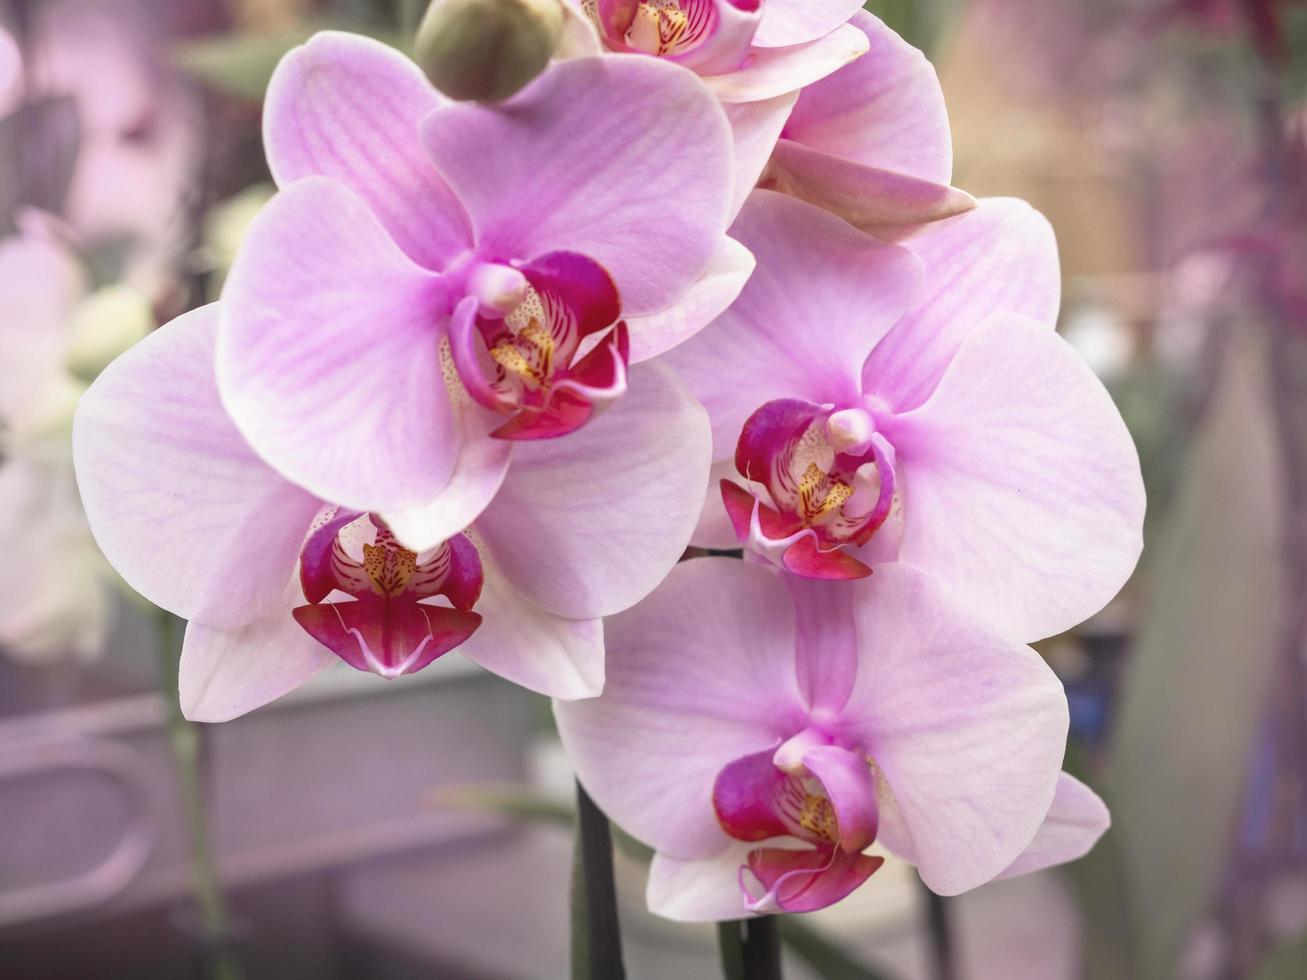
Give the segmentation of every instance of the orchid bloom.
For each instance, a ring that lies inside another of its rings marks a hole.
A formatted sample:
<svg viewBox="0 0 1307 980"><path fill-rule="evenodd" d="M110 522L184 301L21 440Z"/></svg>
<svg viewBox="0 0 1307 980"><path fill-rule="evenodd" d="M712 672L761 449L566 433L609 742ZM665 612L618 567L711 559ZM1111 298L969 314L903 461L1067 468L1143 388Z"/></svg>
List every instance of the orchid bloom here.
<svg viewBox="0 0 1307 980"><path fill-rule="evenodd" d="M998 876L1035 870L1082 855L1107 827L1107 811L1089 789L1059 774L1068 724L1067 704L1059 680L1033 650L1003 638L957 604L938 581L905 565L886 565L868 582L817 585L747 562L710 557L683 563L642 603L607 622L608 684L598 700L554 704L560 735L581 783L612 820L655 849L647 895L651 911L675 920L728 920L752 914L813 911L839 901L863 883L884 861L866 850L874 843L916 865L924 884L943 895L962 893Z"/></svg>
<svg viewBox="0 0 1307 980"><path fill-rule="evenodd" d="M870 13L858 11L850 25L864 35L870 50L864 56L804 89L785 122L760 185L787 193L836 213L858 227L888 241L901 238L927 223L972 210L976 201L964 191L951 187L952 143L942 91L934 68L923 55Z"/></svg>
<svg viewBox="0 0 1307 980"><path fill-rule="evenodd" d="M105 361L143 335L152 324L148 305L142 298L117 287L88 294L83 272L71 253L53 236L47 220L34 213L19 215L20 234L0 241L0 372L0 537L8 554L0 570L0 591L7 597L0 613L0 647L19 658L49 658L71 653L86 657L99 652L112 619L113 576L94 544L80 504L72 468L70 430L74 409L86 383L81 379L94 373Z"/></svg>
<svg viewBox="0 0 1307 980"><path fill-rule="evenodd" d="M108 367L83 397L73 428L78 482L96 540L127 583L152 602L188 619L180 670L182 704L189 718L224 721L280 697L338 659L387 678L413 673L455 646L482 667L560 699L593 696L603 687L603 617L627 607L652 590L682 554L696 520L709 461L710 435L705 413L671 371L657 364L632 368L628 393L608 412L567 439L523 443L513 468L475 521L420 549L403 542L383 516L326 500L284 479L254 452L224 410L213 371L221 311L210 304L165 325Z"/></svg>
<svg viewBox="0 0 1307 980"><path fill-rule="evenodd" d="M735 175L731 214L735 214L759 178L800 91L865 54L869 45L861 32L847 23L861 6L858 0L567 0L584 11L596 29L603 48L613 53L645 55L673 62L698 74L723 104L734 137ZM721 257L722 275L730 271L729 256Z"/></svg>
<svg viewBox="0 0 1307 980"><path fill-rule="evenodd" d="M283 58L268 88L263 125L269 164L280 190L253 223L221 292L216 359L222 401L251 448L287 479L342 507L380 514L405 545L419 552L449 538L475 519L507 477L511 457L531 443L575 433L625 396L630 365L655 355L704 325L682 316L647 329L643 318L675 308L724 245L731 165L729 131L719 106L693 75L649 59L580 58L554 65L519 95L495 108L445 102L411 61L377 41L325 32Z"/></svg>
<svg viewBox="0 0 1307 980"><path fill-rule="evenodd" d="M800 576L823 579L866 577L878 562L903 561L943 578L965 604L984 610L1019 639L1032 640L1067 629L1104 605L1127 579L1140 553L1144 495L1136 450L1109 394L1071 347L1053 331L1060 291L1055 242L1045 219L1020 201L996 199L912 239L912 250L886 244L807 204L767 191L755 191L732 231L757 257L758 269L736 303L715 324L668 357L709 410L721 490L712 487L696 545L728 549L740 543Z"/></svg>

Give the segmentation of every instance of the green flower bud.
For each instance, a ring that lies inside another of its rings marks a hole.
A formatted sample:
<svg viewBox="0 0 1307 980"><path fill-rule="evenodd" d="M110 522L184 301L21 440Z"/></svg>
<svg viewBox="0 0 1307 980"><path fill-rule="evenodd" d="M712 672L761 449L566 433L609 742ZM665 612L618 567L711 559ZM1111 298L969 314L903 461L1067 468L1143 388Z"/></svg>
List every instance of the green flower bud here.
<svg viewBox="0 0 1307 980"><path fill-rule="evenodd" d="M561 0L434 0L418 29L414 57L437 89L454 100L499 101L512 95L544 71L557 46L565 23Z"/></svg>

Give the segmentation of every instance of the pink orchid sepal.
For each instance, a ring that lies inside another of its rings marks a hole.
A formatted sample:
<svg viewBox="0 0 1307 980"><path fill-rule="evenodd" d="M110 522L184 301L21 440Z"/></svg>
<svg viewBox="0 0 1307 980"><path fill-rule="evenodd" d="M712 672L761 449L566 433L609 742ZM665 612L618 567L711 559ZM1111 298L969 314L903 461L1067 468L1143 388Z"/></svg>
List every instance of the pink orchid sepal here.
<svg viewBox="0 0 1307 980"><path fill-rule="evenodd" d="M855 577L883 562L902 561L941 577L965 604L986 611L1023 640L1064 631L1104 605L1125 582L1139 556L1145 500L1137 452L1111 397L1077 354L1052 329L1061 295L1056 245L1046 220L1022 201L984 200L975 211L922 231L904 246L888 245L824 211L773 191L753 193L731 231L755 254L759 265L735 304L707 330L667 356L707 408L714 427L715 477L694 542L717 549L742 544L793 573L812 578Z"/></svg>
<svg viewBox="0 0 1307 980"><path fill-rule="evenodd" d="M1034 651L1007 638L956 602L946 586L914 568L880 564L873 578L856 582L808 582L750 562L708 557L680 564L648 599L606 623L609 657L606 690L597 700L554 704L563 744L582 784L614 821L656 850L647 894L652 911L670 918L693 921L740 918L750 914L816 910L840 900L874 873L882 859L866 851L874 844L914 864L926 885L942 894L959 894L1005 873L1015 873L1050 818L1059 789L1069 713L1060 681ZM1039 851L1037 861L1066 859L1102 831L1094 826Z"/></svg>

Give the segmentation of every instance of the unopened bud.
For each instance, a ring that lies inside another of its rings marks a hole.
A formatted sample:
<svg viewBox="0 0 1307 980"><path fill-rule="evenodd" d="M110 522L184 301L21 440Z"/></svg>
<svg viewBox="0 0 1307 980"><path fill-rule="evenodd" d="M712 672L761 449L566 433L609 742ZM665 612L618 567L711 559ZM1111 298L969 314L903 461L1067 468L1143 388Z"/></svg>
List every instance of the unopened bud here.
<svg viewBox="0 0 1307 980"><path fill-rule="evenodd" d="M433 83L444 95L457 100L498 101L516 93L545 69L558 44L565 23L561 0L434 0L418 29L414 58Z"/></svg>

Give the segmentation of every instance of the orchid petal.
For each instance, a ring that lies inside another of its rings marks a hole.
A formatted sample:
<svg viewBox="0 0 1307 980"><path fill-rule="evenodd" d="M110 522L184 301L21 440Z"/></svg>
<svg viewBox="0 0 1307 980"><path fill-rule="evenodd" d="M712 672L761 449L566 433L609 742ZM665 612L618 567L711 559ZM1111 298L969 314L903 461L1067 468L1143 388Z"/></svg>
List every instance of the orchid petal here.
<svg viewBox="0 0 1307 980"><path fill-rule="evenodd" d="M868 53L840 71L805 88L784 130L787 139L859 164L947 186L952 173L952 144L943 94L934 69L926 57L869 13L859 12L853 19L851 29L860 32L868 42Z"/></svg>
<svg viewBox="0 0 1307 980"><path fill-rule="evenodd" d="M1053 800L1068 729L1068 709L1060 681L1033 650L994 634L960 605L940 582L905 565L882 565L853 602L860 656L855 684L841 715L841 731L867 751L880 769L891 798L881 805L883 842L917 864L924 883L939 894L958 894L999 875L1029 845Z"/></svg>
<svg viewBox="0 0 1307 980"><path fill-rule="evenodd" d="M277 603L258 620L236 628L217 628L193 621L187 627L181 653L179 682L182 711L189 720L199 722L220 722L230 720L284 696L336 661L337 657L305 632L292 616L292 608L304 601L297 581L292 579Z"/></svg>
<svg viewBox="0 0 1307 980"><path fill-rule="evenodd" d="M651 863L646 893L646 901L650 911L664 918L681 922L700 922L723 921L749 918L739 882L741 869L747 862L749 853L757 848L757 844L732 840L719 832L722 843L718 853L700 858L680 859L661 852L655 854Z"/></svg>
<svg viewBox="0 0 1307 980"><path fill-rule="evenodd" d="M481 627L459 647L459 652L481 667L524 687L553 698L567 700L596 697L604 688L604 635L600 619L569 619L547 612L516 591L500 571L485 546L480 547L484 584L475 608L482 617Z"/></svg>
<svg viewBox="0 0 1307 980"><path fill-rule="evenodd" d="M798 95L797 91L760 101L727 104L723 107L731 127L734 141L735 175L734 192L732 200L732 216L737 215L749 194L757 184L777 144L779 137Z"/></svg>
<svg viewBox="0 0 1307 980"><path fill-rule="evenodd" d="M582 784L611 818L641 840L677 857L708 857L721 849L724 836L712 808L713 785L720 771L737 758L777 746L804 718L793 668L794 634L793 607L776 575L765 569L723 557L685 561L672 570L663 586L636 607L607 621L608 679L602 698L554 706L565 748Z"/></svg>
<svg viewBox="0 0 1307 980"><path fill-rule="evenodd" d="M1029 873L1076 860L1087 853L1111 825L1110 813L1101 799L1086 785L1064 772L1060 776L1052 806L1030 845L999 877L1010 877Z"/></svg>
<svg viewBox="0 0 1307 980"><path fill-rule="evenodd" d="M803 851L777 848L759 848L749 853L748 872L766 891L760 898L750 900L746 906L752 912L766 914L801 913L819 910L842 900L864 883L884 862L884 858L836 849L819 849Z"/></svg>
<svg viewBox="0 0 1307 980"><path fill-rule="evenodd" d="M713 550L729 551L740 547L740 539L724 506L720 484L723 479L742 486L742 479L735 468L733 459L713 461L709 474L709 480L704 495L704 500L699 519L691 539L692 546Z"/></svg>
<svg viewBox="0 0 1307 980"><path fill-rule="evenodd" d="M923 225L968 212L976 207L976 200L965 192L946 184L928 181L881 168L867 166L782 137L776 146L769 171L774 188L837 215L856 227L886 241L898 241L919 230Z"/></svg>
<svg viewBox="0 0 1307 980"><path fill-rule="evenodd" d="M843 24L828 34L805 43L784 47L767 47L755 48L746 64L737 70L704 77L702 82L724 103L756 102L790 94L831 75L868 52L867 39L855 28Z"/></svg>
<svg viewBox="0 0 1307 980"><path fill-rule="evenodd" d="M920 262L904 249L882 243L818 209L772 192L754 191L731 232L757 257L758 266L737 300L712 326L668 354L667 361L684 377L708 411L713 427L715 459L731 455L745 420L763 403L780 397L802 398L815 403L854 403L861 397L859 367L876 343L906 311L919 283Z"/></svg>
<svg viewBox="0 0 1307 980"><path fill-rule="evenodd" d="M438 349L443 283L407 259L357 194L323 177L308 177L280 191L257 218L224 287L216 361L224 405L254 449L285 476L326 500L364 511L401 509L428 501L446 486L458 462L459 433L443 378Z"/></svg>
<svg viewBox="0 0 1307 980"><path fill-rule="evenodd" d="M633 605L656 587L684 552L701 509L701 491L710 466L708 424L702 409L671 370L651 363L631 372L629 391L601 416L562 440L518 445L510 474L476 526L502 571L518 591L546 610L576 618L604 617Z"/></svg>
<svg viewBox="0 0 1307 980"><path fill-rule="evenodd" d="M994 313L1021 313L1051 327L1056 321L1061 292L1057 247L1052 228L1042 214L1018 199L993 198L982 200L974 212L932 228L911 240L907 247L922 259L925 271L922 290L913 309L874 350L863 368L864 389L900 412L920 406L932 393L971 328Z"/></svg>
<svg viewBox="0 0 1307 980"><path fill-rule="evenodd" d="M755 268L755 261L749 250L732 238L725 237L708 268L677 303L660 313L627 319L631 342L631 364L638 363L664 353L696 334L723 313L738 296Z"/></svg>
<svg viewBox="0 0 1307 980"><path fill-rule="evenodd" d="M886 435L897 448L904 475L905 528L899 560L933 572L948 583L963 602L988 613L1013 636L1030 641L1066 630L1101 608L1125 584L1140 554L1145 497L1136 449L1111 397L1070 345L1043 325L1019 316L994 316L970 332L930 400L913 412L884 420Z"/></svg>
<svg viewBox="0 0 1307 980"><path fill-rule="evenodd" d="M83 505L100 549L129 584L153 603L184 617L220 627L251 623L280 603L306 533L322 503L281 478L253 453L223 410L212 370L219 309L212 305L185 314L145 338L106 368L82 398L74 423L73 448Z"/></svg>
<svg viewBox="0 0 1307 980"><path fill-rule="evenodd" d="M856 753L835 745L815 745L808 749L802 757L803 766L821 783L835 813L839 829L839 847L850 854L859 852L872 844L876 837L877 823L876 783L867 760Z"/></svg>
<svg viewBox="0 0 1307 980"><path fill-rule="evenodd" d="M817 581L786 575L784 580L795 606L797 627L796 660L799 685L811 710L837 712L843 707L853 687L858 665L857 639L853 627L852 608L855 597L860 594L853 583Z"/></svg>
<svg viewBox="0 0 1307 980"><path fill-rule="evenodd" d="M354 34L328 31L317 34L281 59L268 85L262 128L269 166L279 187L315 174L338 180L360 196L411 260L437 270L471 244L469 218L423 152L419 136L421 119L445 102L411 60L382 42Z"/></svg>
<svg viewBox="0 0 1307 980"><path fill-rule="evenodd" d="M850 20L862 6L861 0L766 0L762 20L754 39L755 44L768 47L798 44L824 36Z"/></svg>
<svg viewBox="0 0 1307 980"><path fill-rule="evenodd" d="M581 253L603 265L618 285L625 317L661 312L679 299L707 269L727 228L732 175L730 131L722 111L693 73L653 58L579 58L555 64L529 87L493 112L477 106L452 105L436 110L424 122L421 133L429 155L469 212L481 251L502 260L524 259L559 250Z"/></svg>

